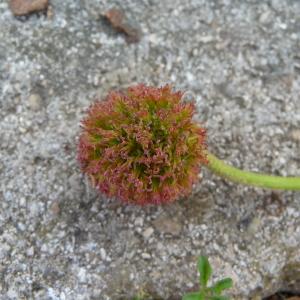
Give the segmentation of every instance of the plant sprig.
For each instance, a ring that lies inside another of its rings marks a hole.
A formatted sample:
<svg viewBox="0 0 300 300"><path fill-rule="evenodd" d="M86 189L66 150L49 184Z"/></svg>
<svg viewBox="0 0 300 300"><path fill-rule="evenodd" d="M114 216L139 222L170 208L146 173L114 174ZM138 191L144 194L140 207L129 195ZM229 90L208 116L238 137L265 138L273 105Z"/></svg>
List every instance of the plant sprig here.
<svg viewBox="0 0 300 300"><path fill-rule="evenodd" d="M227 296L222 295L223 291L232 287L233 286L233 282L231 278L226 278L218 281L214 284L212 286L208 286L209 279L211 278L212 272L212 268L206 256L200 256L198 260L198 270L200 274L199 280L200 286L199 291L189 293L183 296L182 300L227 300L231 299Z"/></svg>

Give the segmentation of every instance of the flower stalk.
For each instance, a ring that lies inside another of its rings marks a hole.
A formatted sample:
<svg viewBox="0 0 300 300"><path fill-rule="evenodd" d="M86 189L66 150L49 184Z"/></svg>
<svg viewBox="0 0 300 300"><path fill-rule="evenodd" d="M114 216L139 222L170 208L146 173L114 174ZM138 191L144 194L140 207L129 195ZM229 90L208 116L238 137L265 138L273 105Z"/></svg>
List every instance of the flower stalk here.
<svg viewBox="0 0 300 300"><path fill-rule="evenodd" d="M275 176L253 172L241 170L227 164L223 161L219 159L211 153L207 152L207 157L208 163L206 166L214 173L226 179L228 179L234 182L242 184L247 185L278 190L300 190L300 177L289 177Z"/></svg>

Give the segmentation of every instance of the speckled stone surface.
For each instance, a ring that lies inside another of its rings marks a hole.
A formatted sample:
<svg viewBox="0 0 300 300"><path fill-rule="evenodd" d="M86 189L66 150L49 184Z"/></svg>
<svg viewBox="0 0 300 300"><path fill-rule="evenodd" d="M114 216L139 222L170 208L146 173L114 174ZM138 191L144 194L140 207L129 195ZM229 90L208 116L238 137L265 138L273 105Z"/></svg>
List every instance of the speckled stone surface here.
<svg viewBox="0 0 300 300"><path fill-rule="evenodd" d="M268 1L136 0L114 0L50 1L51 13L18 18L13 16L6 1L0 0L0 273L0 299L129 299L138 294L144 294L146 299L181 299L182 294L197 288L196 258L201 254L208 255L215 271L214 279L231 276L236 284L230 292L233 299L260 299L280 288L300 286L300 193L274 192L240 186L224 181L204 169L202 182L197 185L189 198L161 207L142 207L128 206L96 194L80 173L76 159L76 141L79 131L79 123L86 109L95 97L103 97L110 89L121 88L140 82L154 85L173 84L175 88L187 91L187 99L195 98L198 109L197 117L208 129L210 150L232 164L246 169L284 175L300 175L300 2L277 0ZM139 43L127 44L123 36L115 32L100 16L113 7L123 8L130 22L143 33Z"/></svg>

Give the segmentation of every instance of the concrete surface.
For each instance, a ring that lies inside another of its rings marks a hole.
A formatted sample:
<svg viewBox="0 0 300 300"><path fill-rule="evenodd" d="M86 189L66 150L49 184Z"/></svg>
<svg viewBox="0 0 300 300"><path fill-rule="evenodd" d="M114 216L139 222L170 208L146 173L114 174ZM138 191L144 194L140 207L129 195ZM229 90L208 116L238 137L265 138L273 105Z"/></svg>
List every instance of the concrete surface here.
<svg viewBox="0 0 300 300"><path fill-rule="evenodd" d="M196 259L199 254L208 254L215 271L214 279L230 275L236 284L230 293L233 299L259 299L281 288L296 287L300 280L300 193L272 191L243 187L223 181L207 171L202 172L203 178L190 197L164 207L140 207L128 206L96 194L80 173L76 159L76 139L79 133L79 123L86 109L95 97L103 97L110 89L126 87L138 82L156 85L172 83L175 88L188 91L186 97L196 99L199 119L208 129L210 150L232 164L247 169L283 175L300 175L300 2L277 0L268 1L200 0L114 0L50 1L52 13L15 18L10 11L6 1L0 0L0 257L0 299L130 299L135 295L144 293L146 299L180 299L183 294L197 287ZM127 44L123 36L115 32L100 16L113 7L123 8L130 22L142 30L143 36L139 43Z"/></svg>

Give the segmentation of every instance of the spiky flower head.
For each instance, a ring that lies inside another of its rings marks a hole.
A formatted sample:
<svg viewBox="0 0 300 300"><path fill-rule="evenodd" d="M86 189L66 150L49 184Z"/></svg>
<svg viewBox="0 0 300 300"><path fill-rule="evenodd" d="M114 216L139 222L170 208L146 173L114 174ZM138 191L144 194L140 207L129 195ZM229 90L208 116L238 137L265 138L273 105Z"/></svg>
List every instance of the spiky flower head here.
<svg viewBox="0 0 300 300"><path fill-rule="evenodd" d="M142 84L128 88L126 92L110 92L105 100L96 102L89 108L87 116L82 122L83 127L78 146L78 158L83 172L88 174L95 186L102 192L110 196L114 196L126 202L137 204L158 204L173 201L179 197L187 194L191 191L192 185L198 178L200 165L206 162L205 129L192 120L195 108L192 103L183 103L182 98L183 94L179 92L173 92L169 84L160 88L146 86Z"/></svg>

